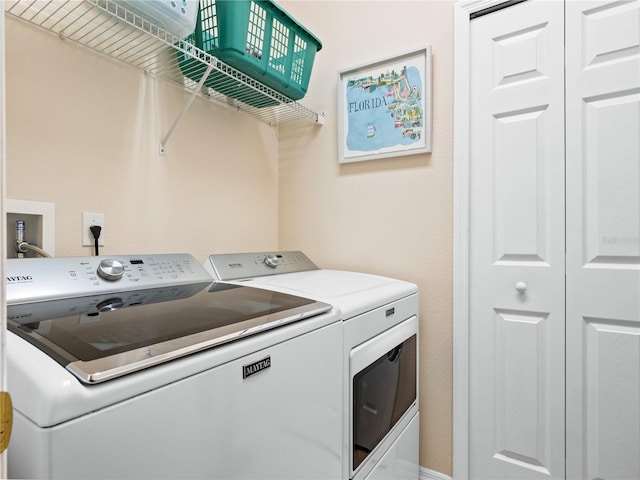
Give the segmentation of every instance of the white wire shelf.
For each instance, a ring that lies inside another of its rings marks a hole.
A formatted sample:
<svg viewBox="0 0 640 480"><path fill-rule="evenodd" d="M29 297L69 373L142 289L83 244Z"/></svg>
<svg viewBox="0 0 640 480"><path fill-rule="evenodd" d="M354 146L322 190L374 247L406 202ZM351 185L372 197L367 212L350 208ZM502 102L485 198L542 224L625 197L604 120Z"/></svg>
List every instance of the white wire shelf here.
<svg viewBox="0 0 640 480"><path fill-rule="evenodd" d="M261 121L273 125L293 120L308 118L319 124L323 123L324 115L311 110L262 84L219 60L215 57L144 19L111 0L17 0L11 4L6 13L94 51L138 68L154 76L184 88L193 93L191 98L161 144L161 149L195 96L199 95L230 108L247 113ZM216 85L224 87L242 85L245 91L255 92L255 103L245 97L249 103L260 104L267 98L273 106L258 108L220 93L204 85L204 81L196 82L183 74L182 68L196 68L216 75Z"/></svg>

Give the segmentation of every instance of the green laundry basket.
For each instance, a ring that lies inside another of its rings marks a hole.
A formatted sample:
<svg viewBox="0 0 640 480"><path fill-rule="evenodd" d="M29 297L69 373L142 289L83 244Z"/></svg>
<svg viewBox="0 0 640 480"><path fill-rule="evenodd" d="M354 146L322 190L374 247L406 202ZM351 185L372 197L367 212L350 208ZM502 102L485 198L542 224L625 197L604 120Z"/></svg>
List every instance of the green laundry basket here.
<svg viewBox="0 0 640 480"><path fill-rule="evenodd" d="M195 32L185 40L257 81L293 100L300 100L306 93L316 52L323 46L318 39L273 2L269 0L201 0ZM243 85L214 69L204 84L223 94L256 107L272 106L279 102L253 88ZM205 66L188 55L179 53L180 67L184 75L198 82L206 70Z"/></svg>

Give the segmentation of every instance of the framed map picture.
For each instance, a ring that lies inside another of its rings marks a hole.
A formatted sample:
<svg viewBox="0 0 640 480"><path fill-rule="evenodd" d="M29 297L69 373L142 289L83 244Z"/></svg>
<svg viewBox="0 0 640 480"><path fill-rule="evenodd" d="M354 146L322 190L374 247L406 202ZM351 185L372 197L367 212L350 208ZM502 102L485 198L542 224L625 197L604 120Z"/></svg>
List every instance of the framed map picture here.
<svg viewBox="0 0 640 480"><path fill-rule="evenodd" d="M370 64L339 72L338 99L338 115L339 163L346 163L431 152L431 47L427 46L421 49Z"/></svg>

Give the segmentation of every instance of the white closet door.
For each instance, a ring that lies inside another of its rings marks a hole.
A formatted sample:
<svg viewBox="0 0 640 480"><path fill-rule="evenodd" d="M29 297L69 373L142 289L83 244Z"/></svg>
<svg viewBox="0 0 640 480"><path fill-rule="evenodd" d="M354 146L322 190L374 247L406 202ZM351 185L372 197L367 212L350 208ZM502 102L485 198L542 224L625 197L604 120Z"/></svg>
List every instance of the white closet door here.
<svg viewBox="0 0 640 480"><path fill-rule="evenodd" d="M564 384L564 335L564 224L564 3L556 1L527 1L470 21L470 200L469 441L469 479L543 479L564 478Z"/></svg>
<svg viewBox="0 0 640 480"><path fill-rule="evenodd" d="M566 3L567 27L566 67L567 217L567 479L638 480L640 476L640 8L640 2L582 2L570 1Z"/></svg>

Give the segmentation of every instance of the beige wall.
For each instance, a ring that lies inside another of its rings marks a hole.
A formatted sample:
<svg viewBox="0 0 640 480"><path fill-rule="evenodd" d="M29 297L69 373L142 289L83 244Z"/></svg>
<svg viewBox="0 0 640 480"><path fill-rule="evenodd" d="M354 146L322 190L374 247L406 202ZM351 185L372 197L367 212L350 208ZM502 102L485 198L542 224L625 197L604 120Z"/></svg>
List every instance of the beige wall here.
<svg viewBox="0 0 640 480"><path fill-rule="evenodd" d="M96 54L7 16L6 26L7 154L7 198L54 202L56 210L56 255L92 255L91 247L82 247L81 217L83 211L105 214L105 246L101 253L138 253L189 252L202 261L212 252L268 250L278 247L278 211L277 128L198 98L169 139L165 157L158 155L159 143L189 97L182 89L145 75L137 70Z"/></svg>
<svg viewBox="0 0 640 480"><path fill-rule="evenodd" d="M323 41L323 49L317 54L308 94L302 103L310 108L327 113L325 126L319 127L305 123L286 124L280 127L280 248L285 249L302 249L322 267L355 270L401 278L418 283L421 300L420 384L422 421L420 465L447 474L452 474L452 248L453 2L443 1L280 1L281 5ZM427 45L433 46L433 154L341 165L337 162L337 72Z"/></svg>
<svg viewBox="0 0 640 480"><path fill-rule="evenodd" d="M275 248L303 250L322 267L365 271L417 282L421 298L420 386L421 394L421 466L451 475L452 468L452 286L452 217L453 1L280 1L284 7L322 39L324 47L317 56L308 94L302 104L327 114L325 126L319 127L307 121L285 124L276 129L198 98L169 140L166 157L157 155L158 144L188 97L182 90L154 79L128 67L96 55L8 17L6 24L7 124L7 197L50 202L56 205L56 255L90 255L92 249L81 246L81 212L104 212L107 244L102 253L167 252L187 251L202 260L211 252L266 250ZM433 153L340 166L337 162L336 72L428 44L433 48Z"/></svg>

